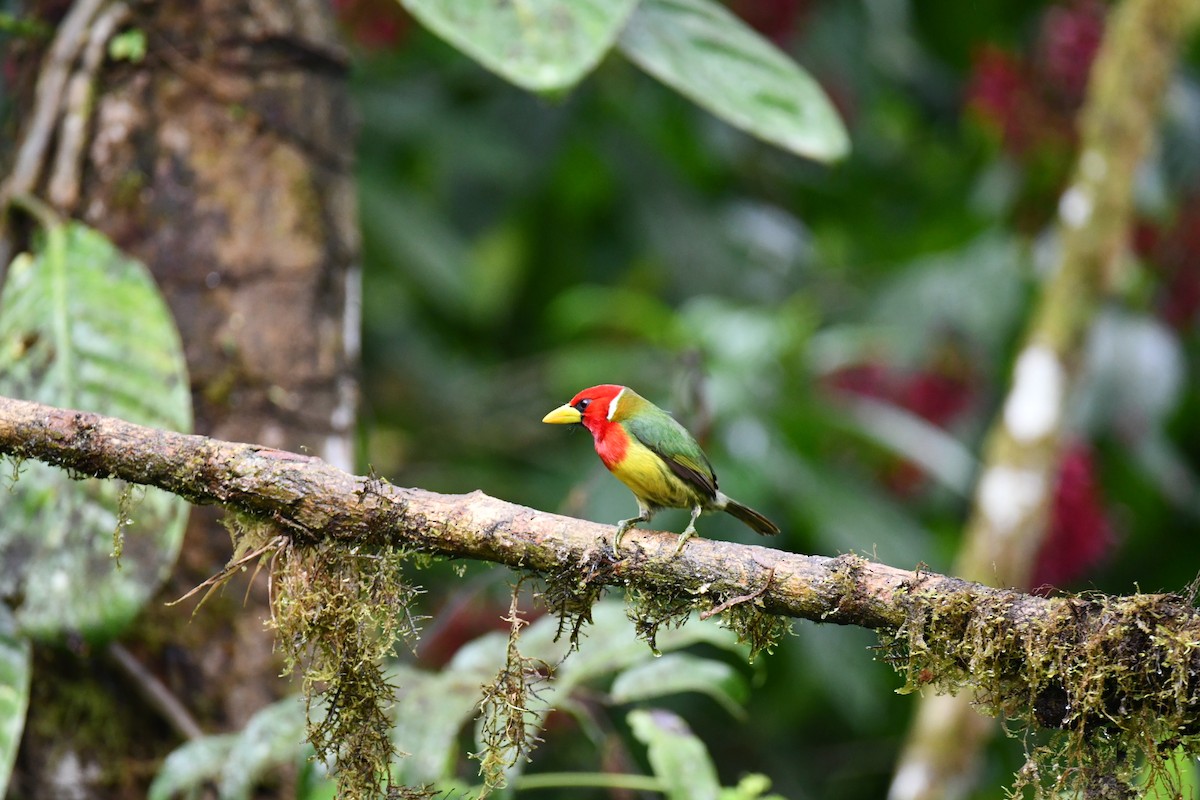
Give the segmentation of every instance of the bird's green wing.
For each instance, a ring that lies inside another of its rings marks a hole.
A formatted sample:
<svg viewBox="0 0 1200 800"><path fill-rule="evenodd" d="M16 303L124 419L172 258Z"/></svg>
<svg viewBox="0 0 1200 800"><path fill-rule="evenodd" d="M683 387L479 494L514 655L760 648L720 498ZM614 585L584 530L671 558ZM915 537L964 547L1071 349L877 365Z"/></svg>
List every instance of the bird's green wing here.
<svg viewBox="0 0 1200 800"><path fill-rule="evenodd" d="M676 476L708 497L715 497L717 490L717 480L713 469L706 455L690 433L664 410L653 408L621 422L629 433L661 459Z"/></svg>

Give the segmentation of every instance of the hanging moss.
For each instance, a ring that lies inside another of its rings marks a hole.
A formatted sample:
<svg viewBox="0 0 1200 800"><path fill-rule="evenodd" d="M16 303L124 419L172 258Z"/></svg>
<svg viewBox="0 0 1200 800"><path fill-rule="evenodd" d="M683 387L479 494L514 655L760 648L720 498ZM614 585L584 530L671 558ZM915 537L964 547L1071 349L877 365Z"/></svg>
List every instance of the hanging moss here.
<svg viewBox="0 0 1200 800"><path fill-rule="evenodd" d="M612 561L597 550L580 562L569 559L563 562L558 570L545 577L545 589L539 594L548 610L559 618L555 642L566 632L572 650L577 650L580 636L583 626L592 622L591 611L593 606L605 594L607 581L612 569Z"/></svg>
<svg viewBox="0 0 1200 800"><path fill-rule="evenodd" d="M656 656L660 654L657 645L657 636L660 629L664 627L668 629L681 627L688 619L699 603L695 597L659 589L647 589L631 586L626 591L626 615L634 625L637 636L645 640Z"/></svg>
<svg viewBox="0 0 1200 800"><path fill-rule="evenodd" d="M418 591L405 580L404 569L408 554L399 548L376 544L354 544L344 541L331 540L307 546L289 542L276 552L272 592L273 621L288 669L301 669L309 713L308 736L320 759L336 759L337 795L345 800L364 800L381 796L388 781L390 763L396 752L390 738L391 724L387 711L395 694L382 669L382 660L393 653L397 641L415 642L418 623L409 608ZM317 697L324 698L325 715L315 714ZM394 787L387 787L391 796L401 796Z"/></svg>
<svg viewBox="0 0 1200 800"><path fill-rule="evenodd" d="M518 648L520 630L529 623L519 614L518 601L522 580L514 586L508 616L504 619L510 623L505 662L494 680L483 686L483 694L480 704L480 736L484 750L471 756L480 760L480 774L483 780L483 788L477 800L481 800L506 785L506 771L523 759L529 761L530 755L540 741L540 715L532 706L531 700L538 698L538 689L550 679L554 669L544 661L522 656Z"/></svg>
<svg viewBox="0 0 1200 800"><path fill-rule="evenodd" d="M736 604L721 612L720 623L736 634L739 642L748 645L750 649L749 661L753 662L761 652L772 653L783 637L794 632L790 619L765 612L759 607L750 602Z"/></svg>
<svg viewBox="0 0 1200 800"><path fill-rule="evenodd" d="M902 693L926 687L951 694L969 687L980 710L1015 724L1033 724L1056 731L1050 743L1030 749L1028 765L1018 774L1013 791L1031 790L1037 799L1060 796L1121 797L1139 774L1162 772L1177 747L1194 756L1200 755L1200 673L1200 628L1194 620L1193 599L1174 595L1061 598L1048 613L1032 614L1017 596L919 592L906 596L907 620L884 644L890 659L907 678Z"/></svg>
<svg viewBox="0 0 1200 800"><path fill-rule="evenodd" d="M117 500L117 517L112 534L113 546L111 556L117 569L121 569L121 560L125 542L124 529L132 523L133 512L136 508L137 502L134 498L135 484L129 483L122 483L122 487ZM141 496L145 493L144 487L139 487Z"/></svg>

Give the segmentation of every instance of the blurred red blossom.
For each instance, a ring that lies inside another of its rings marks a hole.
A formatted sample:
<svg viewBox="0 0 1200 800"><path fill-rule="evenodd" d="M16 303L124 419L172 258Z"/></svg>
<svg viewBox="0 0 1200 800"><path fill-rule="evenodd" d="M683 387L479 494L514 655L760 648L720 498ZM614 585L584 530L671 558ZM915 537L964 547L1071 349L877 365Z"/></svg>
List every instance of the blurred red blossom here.
<svg viewBox="0 0 1200 800"><path fill-rule="evenodd" d="M1036 592L1045 594L1054 588L1069 584L1090 574L1109 554L1115 543L1115 537L1104 504L1102 492L1096 473L1095 457L1092 449L1086 442L1076 441L1067 445L1060 460L1052 504L1048 531L1036 561L1031 584Z"/></svg>
<svg viewBox="0 0 1200 800"><path fill-rule="evenodd" d="M1143 220L1135 227L1132 238L1132 248L1159 276L1161 283L1157 304L1159 313L1163 320L1176 329L1184 329L1193 325L1200 310L1200 192L1185 198L1173 219L1168 225Z"/></svg>
<svg viewBox="0 0 1200 800"><path fill-rule="evenodd" d="M1052 6L1044 13L1036 49L1036 71L1047 91L1056 94L1068 108L1077 108L1082 105L1091 67L1103 36L1106 8L1097 0L1077 0L1069 4Z"/></svg>
<svg viewBox="0 0 1200 800"><path fill-rule="evenodd" d="M399 44L409 29L410 19L396 0L332 0L332 7L339 22L354 42L368 49L387 49Z"/></svg>
<svg viewBox="0 0 1200 800"><path fill-rule="evenodd" d="M1106 8L1097 0L1075 0L1051 6L1042 16L1033 55L1010 52L994 45L985 46L975 54L966 94L966 106L984 125L997 131L1006 150L1016 155L1023 155L1044 145L1074 140L1074 119L1083 101L1091 66L1103 35Z"/></svg>
<svg viewBox="0 0 1200 800"><path fill-rule="evenodd" d="M803 14L808 10L809 0L733 0L730 5L732 11L740 17L748 24L777 44L783 44L793 35Z"/></svg>
<svg viewBox="0 0 1200 800"><path fill-rule="evenodd" d="M975 395L970 376L955 358L949 358L947 364L907 370L892 367L877 359L841 367L825 376L824 384L831 389L890 403L938 426L945 427L951 424L970 408ZM896 457L887 459L879 468L880 479L893 492L903 495L910 494L920 488L925 480L924 470L906 459Z"/></svg>
<svg viewBox="0 0 1200 800"><path fill-rule="evenodd" d="M934 367L906 370L889 366L877 359L841 367L827 374L824 381L830 388L892 403L936 425L944 426L952 422L969 407L973 394L967 377Z"/></svg>

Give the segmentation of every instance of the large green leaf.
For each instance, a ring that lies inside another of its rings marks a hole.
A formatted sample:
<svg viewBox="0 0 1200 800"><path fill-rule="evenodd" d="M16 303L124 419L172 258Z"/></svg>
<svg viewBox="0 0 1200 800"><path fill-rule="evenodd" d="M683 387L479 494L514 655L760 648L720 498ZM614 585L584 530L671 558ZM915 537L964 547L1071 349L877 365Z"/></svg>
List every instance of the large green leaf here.
<svg viewBox="0 0 1200 800"><path fill-rule="evenodd" d="M622 34L619 43L624 53L644 70L734 126L792 152L820 161L833 161L846 155L849 149L848 135L830 100L807 72L719 4L710 0L642 0Z"/></svg>
<svg viewBox="0 0 1200 800"><path fill-rule="evenodd" d="M452 44L510 82L527 89L540 92L563 91L577 83L611 47L637 0L513 0L506 2L491 0L401 0L404 6L425 25Z"/></svg>
<svg viewBox="0 0 1200 800"><path fill-rule="evenodd" d="M175 749L163 762L148 791L148 800L169 800L176 797L198 797L202 786L213 784L221 775L223 766L237 745L241 743L240 734L221 734L205 736L186 743Z"/></svg>
<svg viewBox="0 0 1200 800"><path fill-rule="evenodd" d="M300 760L302 750L309 749L305 742L307 731L305 705L298 696L292 696L265 707L254 714L239 735L239 740L222 766L219 787L221 797L231 800L241 800L251 798L254 789L269 772L281 765L295 763Z"/></svg>
<svg viewBox="0 0 1200 800"><path fill-rule="evenodd" d="M445 670L436 674L401 665L391 679L399 687L397 701L392 710L394 744L404 755L393 764L393 779L403 785L419 785L450 777L455 756L462 754L456 743L465 723L476 716L481 695L480 686L494 677L500 661L486 665L481 664L476 668Z"/></svg>
<svg viewBox="0 0 1200 800"><path fill-rule="evenodd" d="M109 415L145 425L184 431L191 427L190 397L181 343L169 311L144 265L121 254L100 234L82 225L72 223L47 229L41 252L18 256L10 266L0 300L0 394ZM35 636L53 636L72 631L93 638L115 635L162 581L177 555L189 507L185 501L159 490L134 488L109 480L75 480L66 471L26 462L11 489L0 496L0 596L22 598L16 613L19 628ZM113 535L119 528L126 536L118 567L113 557Z"/></svg>
<svg viewBox="0 0 1200 800"><path fill-rule="evenodd" d="M693 734L683 719L666 710L633 710L627 717L634 736L647 745L648 759L654 774L664 783L668 800L717 800L721 790L714 765L703 742Z"/></svg>
<svg viewBox="0 0 1200 800"><path fill-rule="evenodd" d="M1174 798L1193 798L1200 797L1200 775L1198 771L1196 758L1183 747L1177 747L1169 758L1153 765L1143 766L1145 787L1143 796L1147 800L1174 800Z"/></svg>
<svg viewBox="0 0 1200 800"><path fill-rule="evenodd" d="M197 797L205 787L217 786L219 796L225 800L240 800L250 797L263 778L279 766L299 763L312 756L312 749L304 741L306 730L305 705L299 696L289 696L256 712L240 732L205 736L180 745L165 759L148 792L148 800L168 800L175 797Z"/></svg>
<svg viewBox="0 0 1200 800"><path fill-rule="evenodd" d="M0 603L0 796L5 796L12 768L19 745L29 700L30 672L30 642L16 631L15 621L7 605Z"/></svg>
<svg viewBox="0 0 1200 800"><path fill-rule="evenodd" d="M748 687L743 674L728 664L712 659L693 656L686 653L670 653L656 659L641 662L620 673L613 682L611 690L612 699L620 704L642 700L653 699L684 692L697 692L708 695L735 717L744 718L745 714L742 708L748 694Z"/></svg>

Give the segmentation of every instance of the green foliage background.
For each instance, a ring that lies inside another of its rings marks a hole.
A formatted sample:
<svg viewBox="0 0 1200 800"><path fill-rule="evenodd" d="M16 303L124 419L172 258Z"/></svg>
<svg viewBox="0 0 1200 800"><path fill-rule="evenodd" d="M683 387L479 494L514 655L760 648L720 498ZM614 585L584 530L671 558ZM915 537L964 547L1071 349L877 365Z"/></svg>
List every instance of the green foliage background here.
<svg viewBox="0 0 1200 800"><path fill-rule="evenodd" d="M538 424L543 413L595 382L627 383L666 407L702 436L727 491L778 520L786 531L774 546L826 555L855 550L898 566L948 570L957 545L982 432L1002 397L1013 346L1046 255L1058 191L1073 160L1071 87L1053 85L1054 49L1086 51L1066 23L1097 8L1083 3L761 3L735 4L742 13L792 7L796 15L768 32L820 82L848 124L852 153L833 167L813 164L733 129L613 55L568 95L538 96L512 87L412 22L366 2L358 11L399 27L395 41L359 52L354 85L363 121L358 160L365 248L363 461L395 483L449 492L483 491L514 501L607 522L629 515L633 500L596 462L588 438ZM1195 315L1171 316L1170 305L1200 268L1197 253L1173 268L1161 248L1143 247L1123 297L1099 318L1108 345L1092 347L1086 384L1070 424L1090 477L1062 511L1103 539L1099 556L1066 585L1115 592L1181 588L1195 577L1200 560L1196 527ZM746 724L703 697L674 705L709 747L726 786L745 772L765 772L784 797L880 798L913 705L886 664L872 662L867 633L804 624L776 653L756 663ZM1197 194L1198 88L1187 69L1177 79L1161 146L1138 186L1138 214L1161 241L1200 230L1189 204ZM466 639L498 623L507 603L503 576L471 567L466 582L432 580L426 606L439 612L416 658L433 665ZM599 755L571 725L549 731L532 770L597 769ZM1005 53L1043 105L1018 105L1010 120L988 115L996 53ZM977 797L999 797L1021 759L1019 742L998 741ZM732 519L704 518L702 535L753 541ZM930 460L945 467L931 477L910 466ZM679 529L684 518L664 515L655 522Z"/></svg>

